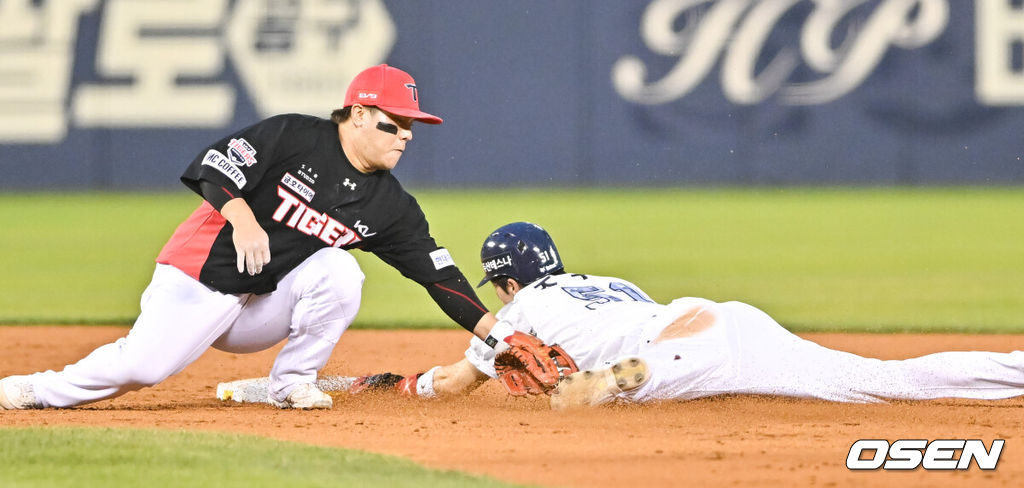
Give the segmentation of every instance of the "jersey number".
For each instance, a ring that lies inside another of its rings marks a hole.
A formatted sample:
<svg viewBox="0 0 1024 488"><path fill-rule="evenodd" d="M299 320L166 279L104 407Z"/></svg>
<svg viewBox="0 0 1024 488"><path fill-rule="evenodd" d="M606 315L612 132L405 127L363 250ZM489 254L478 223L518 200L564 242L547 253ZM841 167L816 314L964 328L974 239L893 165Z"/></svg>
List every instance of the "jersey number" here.
<svg viewBox="0 0 1024 488"><path fill-rule="evenodd" d="M597 305L613 302L617 302L624 301L616 294L620 293L633 300L637 301L653 303L654 302L635 289L621 282L610 282L609 287L610 291L596 286L568 287L562 287L564 291L574 298L591 302L586 308L594 310Z"/></svg>

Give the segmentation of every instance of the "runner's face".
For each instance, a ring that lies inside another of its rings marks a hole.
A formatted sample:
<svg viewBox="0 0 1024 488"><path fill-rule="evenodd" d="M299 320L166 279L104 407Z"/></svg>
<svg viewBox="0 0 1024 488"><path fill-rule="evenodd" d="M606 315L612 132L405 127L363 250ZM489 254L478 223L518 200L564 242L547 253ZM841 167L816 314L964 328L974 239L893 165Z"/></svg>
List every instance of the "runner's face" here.
<svg viewBox="0 0 1024 488"><path fill-rule="evenodd" d="M497 280L491 282L494 287L496 295L501 302L506 305L512 301L515 293L515 286L509 286L513 289L510 291L500 286Z"/></svg>

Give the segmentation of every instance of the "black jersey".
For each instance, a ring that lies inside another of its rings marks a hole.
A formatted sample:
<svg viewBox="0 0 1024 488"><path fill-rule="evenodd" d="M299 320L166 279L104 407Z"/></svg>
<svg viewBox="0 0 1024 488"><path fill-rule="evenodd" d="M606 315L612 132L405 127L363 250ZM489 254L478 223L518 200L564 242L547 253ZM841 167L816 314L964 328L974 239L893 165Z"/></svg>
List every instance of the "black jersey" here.
<svg viewBox="0 0 1024 488"><path fill-rule="evenodd" d="M383 170L368 174L358 172L346 158L340 143L337 125L330 121L310 116L291 114L272 117L225 138L201 152L189 165L181 178L185 185L200 194L200 180L211 182L244 199L269 237L271 260L256 276L238 272L231 227L214 207L205 202L177 229L158 257L157 262L175 266L206 285L225 293L264 293L273 291L281 278L317 250L328 246L372 252L407 277L425 286L455 277L464 279L446 249L439 248L429 233L428 223L416 200L406 192L391 173Z"/></svg>

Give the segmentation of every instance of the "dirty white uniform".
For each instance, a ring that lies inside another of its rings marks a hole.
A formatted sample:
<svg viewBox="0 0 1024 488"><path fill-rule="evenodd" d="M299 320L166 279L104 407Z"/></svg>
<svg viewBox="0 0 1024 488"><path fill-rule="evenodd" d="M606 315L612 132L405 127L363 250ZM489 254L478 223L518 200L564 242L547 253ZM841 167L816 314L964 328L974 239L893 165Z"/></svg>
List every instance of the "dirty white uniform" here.
<svg viewBox="0 0 1024 488"><path fill-rule="evenodd" d="M655 304L642 290L626 280L601 276L567 274L544 277L521 291L496 315L515 329L533 334L547 344L559 344L572 356L581 370L604 368L625 357L641 357L650 367L650 380L637 389L618 394L621 400L640 402L674 399L692 399L722 394L759 394L811 398L843 402L879 402L887 399L918 400L941 398L999 399L1024 395L1024 352L943 352L905 360L880 360L829 349L795 336L758 308L737 301L719 303L699 298L680 298L667 305ZM466 353L467 359L484 374L494 377L493 350L475 337Z"/></svg>
<svg viewBox="0 0 1024 488"><path fill-rule="evenodd" d="M207 287L173 266L158 264L153 279L141 297L142 312L127 336L98 348L86 357L58 372L52 370L30 375L30 380L39 407L67 407L119 396L125 393L156 384L183 370L211 347L234 353L249 353L264 350L287 338L288 342L278 355L270 374L278 390L300 383L315 381L317 373L327 362L338 340L354 319L359 309L364 276L354 258L345 250L326 248L316 253L286 275L273 292L261 295L220 293Z"/></svg>

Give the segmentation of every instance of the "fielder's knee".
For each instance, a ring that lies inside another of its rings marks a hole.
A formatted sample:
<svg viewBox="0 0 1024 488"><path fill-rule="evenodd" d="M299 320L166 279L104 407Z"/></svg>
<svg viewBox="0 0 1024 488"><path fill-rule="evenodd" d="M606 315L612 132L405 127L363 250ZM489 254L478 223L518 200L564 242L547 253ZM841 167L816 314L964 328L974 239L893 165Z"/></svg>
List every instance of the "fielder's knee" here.
<svg viewBox="0 0 1024 488"><path fill-rule="evenodd" d="M312 267L320 276L312 282L312 286L324 290L328 290L345 295L360 293L362 285L365 280L365 276L354 257L345 250L330 248L325 248L314 254L311 258L316 260Z"/></svg>
<svg viewBox="0 0 1024 488"><path fill-rule="evenodd" d="M317 253L321 265L328 269L330 274L339 274L349 279L357 280L361 284L365 278L357 261L349 252L341 249L331 248L325 248Z"/></svg>

